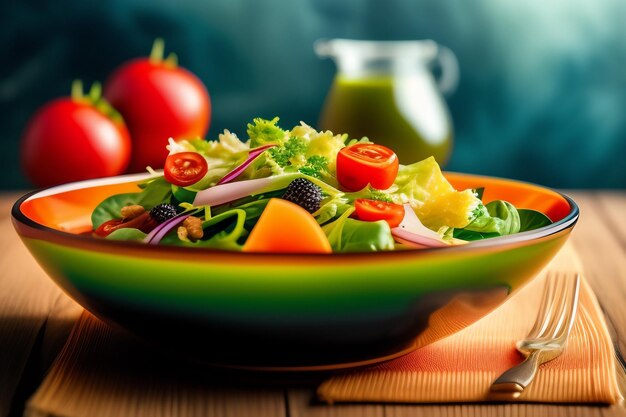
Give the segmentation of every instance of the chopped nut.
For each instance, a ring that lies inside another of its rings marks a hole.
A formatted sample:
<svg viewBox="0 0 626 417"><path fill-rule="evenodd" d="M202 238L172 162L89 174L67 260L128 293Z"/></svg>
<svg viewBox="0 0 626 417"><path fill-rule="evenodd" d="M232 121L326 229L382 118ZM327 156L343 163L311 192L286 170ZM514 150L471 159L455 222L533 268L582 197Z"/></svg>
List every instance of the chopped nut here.
<svg viewBox="0 0 626 417"><path fill-rule="evenodd" d="M188 232L186 228L182 226L179 226L177 229L177 234L179 239L183 241L189 241L188 236Z"/></svg>
<svg viewBox="0 0 626 417"><path fill-rule="evenodd" d="M187 237L192 240L197 240L202 238L203 236L202 222L200 218L192 216L190 216L183 221L182 226L186 229L187 233Z"/></svg>
<svg viewBox="0 0 626 417"><path fill-rule="evenodd" d="M126 206L121 209L121 215L124 220L128 220L136 218L143 214L146 210L140 205L128 205L130 206Z"/></svg>

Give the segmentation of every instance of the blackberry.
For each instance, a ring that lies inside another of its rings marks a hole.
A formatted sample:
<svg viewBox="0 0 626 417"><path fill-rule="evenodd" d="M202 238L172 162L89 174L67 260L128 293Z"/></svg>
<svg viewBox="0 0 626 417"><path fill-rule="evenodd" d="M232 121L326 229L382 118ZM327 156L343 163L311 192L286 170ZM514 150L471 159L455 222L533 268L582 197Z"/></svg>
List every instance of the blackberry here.
<svg viewBox="0 0 626 417"><path fill-rule="evenodd" d="M304 178L297 178L290 183L282 197L284 199L299 205L311 213L317 211L320 207L322 199L322 189L310 181Z"/></svg>
<svg viewBox="0 0 626 417"><path fill-rule="evenodd" d="M152 209L149 214L155 220L159 223L162 223L172 218L178 214L177 208L173 205L169 204L159 204Z"/></svg>

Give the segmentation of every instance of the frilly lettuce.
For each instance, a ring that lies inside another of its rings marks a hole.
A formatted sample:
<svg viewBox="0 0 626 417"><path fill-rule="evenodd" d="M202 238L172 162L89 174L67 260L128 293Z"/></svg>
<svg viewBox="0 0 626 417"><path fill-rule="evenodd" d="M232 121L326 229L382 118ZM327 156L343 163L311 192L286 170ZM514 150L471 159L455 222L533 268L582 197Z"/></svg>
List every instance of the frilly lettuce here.
<svg viewBox="0 0 626 417"><path fill-rule="evenodd" d="M247 124L247 133L250 139L250 147L256 147L271 143L279 145L284 143L289 137L288 132L287 132L276 125L280 119L276 117L271 120L267 120L260 118L254 118L252 123Z"/></svg>
<svg viewBox="0 0 626 417"><path fill-rule="evenodd" d="M326 158L328 171L331 175L335 175L335 171L336 167L335 163L338 152L344 147L348 136L344 134L335 135L330 131L323 131L319 132L303 122L299 125L294 127L291 132L291 137L298 137L304 139L307 143L307 148L304 156L308 159L314 156L318 156Z"/></svg>
<svg viewBox="0 0 626 417"><path fill-rule="evenodd" d="M390 195L393 202L400 204L410 204L423 224L434 231L444 231L450 228L462 228L466 226L476 217L474 211L482 204L480 200L472 190L457 191L444 177L439 166L433 157L406 166L400 166L398 175L392 187L387 191Z"/></svg>
<svg viewBox="0 0 626 417"><path fill-rule="evenodd" d="M257 118L248 126L247 132L250 137L250 144L254 147L270 143L277 145L266 152L263 158L259 159L248 172L247 178L253 179L271 175L281 175L286 173L301 172L310 176L322 179L326 182L336 186L337 182L335 178L335 162L337 154L344 145L348 135L334 135L329 131L319 132L302 122L290 131L282 130L277 124L279 119L266 120Z"/></svg>

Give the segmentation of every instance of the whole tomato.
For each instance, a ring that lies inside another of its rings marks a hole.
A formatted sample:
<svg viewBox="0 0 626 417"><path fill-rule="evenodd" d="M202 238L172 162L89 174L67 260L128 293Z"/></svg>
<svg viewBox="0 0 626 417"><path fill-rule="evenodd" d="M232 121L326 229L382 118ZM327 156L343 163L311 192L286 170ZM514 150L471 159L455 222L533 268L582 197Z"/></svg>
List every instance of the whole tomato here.
<svg viewBox="0 0 626 417"><path fill-rule="evenodd" d="M99 95L100 87L95 83L88 97L82 96L82 85L76 82L72 88L72 97L57 99L45 105L35 113L28 123L21 139L21 162L24 173L35 186L44 187L75 181L121 174L126 168L130 159L131 143L128 132L121 118Z"/></svg>
<svg viewBox="0 0 626 417"><path fill-rule="evenodd" d="M175 56L171 55L163 61L163 44L161 40L156 40L150 58L140 58L124 64L113 73L105 84L104 96L122 115L129 129L133 146L129 171L143 171L148 166L155 168L163 167L167 153L166 146L170 137L177 139L193 137L204 137L208 130L211 113L211 107L209 95L203 83L192 73L178 66Z"/></svg>

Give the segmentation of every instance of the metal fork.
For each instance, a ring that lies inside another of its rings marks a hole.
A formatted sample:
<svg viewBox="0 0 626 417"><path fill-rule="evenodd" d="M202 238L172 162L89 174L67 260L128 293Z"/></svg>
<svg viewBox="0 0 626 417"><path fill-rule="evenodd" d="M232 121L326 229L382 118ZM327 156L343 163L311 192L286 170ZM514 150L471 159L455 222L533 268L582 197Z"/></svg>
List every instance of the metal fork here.
<svg viewBox="0 0 626 417"><path fill-rule="evenodd" d="M563 272L549 271L547 277L540 309L534 326L526 338L517 342L516 347L526 358L522 363L506 371L492 383L490 390L490 398L494 400L506 400L517 399L534 378L540 365L557 357L563 352L577 312L580 286L580 275L573 272Z"/></svg>

